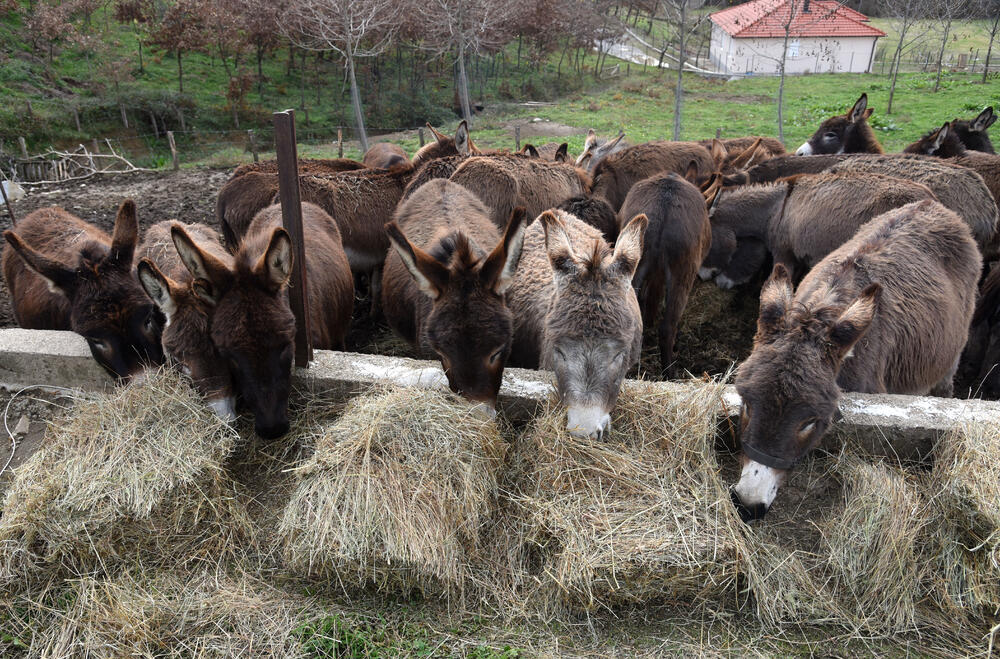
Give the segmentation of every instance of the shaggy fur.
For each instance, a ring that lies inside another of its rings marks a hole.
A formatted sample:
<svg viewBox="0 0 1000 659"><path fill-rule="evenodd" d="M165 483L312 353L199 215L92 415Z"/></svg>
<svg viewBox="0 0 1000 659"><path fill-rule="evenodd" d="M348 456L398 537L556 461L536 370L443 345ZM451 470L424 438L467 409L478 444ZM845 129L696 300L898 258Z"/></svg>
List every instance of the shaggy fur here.
<svg viewBox="0 0 1000 659"><path fill-rule="evenodd" d="M298 159L298 174L312 174L316 175L327 174L334 174L345 171L351 171L363 169L367 166L364 163L345 158L338 158L334 159ZM278 168L276 159L239 165L231 174L230 181L251 172L277 174Z"/></svg>
<svg viewBox="0 0 1000 659"><path fill-rule="evenodd" d="M363 163L366 168L387 169L409 162L409 159L405 152L399 145L384 142L372 145L364 155L363 159Z"/></svg>
<svg viewBox="0 0 1000 659"><path fill-rule="evenodd" d="M599 162L593 170L593 196L604 198L616 212L620 210L629 191L636 183L653 175L670 172L683 175L687 172L690 164L694 161L699 175L706 175L715 171L715 164L709 152L697 142L679 142L655 141L630 147L608 156Z"/></svg>
<svg viewBox="0 0 1000 659"><path fill-rule="evenodd" d="M578 195L565 200L556 207L574 216L600 231L608 244L613 245L617 239L619 228L618 218L607 202L600 198Z"/></svg>
<svg viewBox="0 0 1000 659"><path fill-rule="evenodd" d="M992 106L986 108L975 118L971 120L960 120L956 119L951 122L951 126L967 149L993 154L995 151L988 134L988 129L998 119Z"/></svg>

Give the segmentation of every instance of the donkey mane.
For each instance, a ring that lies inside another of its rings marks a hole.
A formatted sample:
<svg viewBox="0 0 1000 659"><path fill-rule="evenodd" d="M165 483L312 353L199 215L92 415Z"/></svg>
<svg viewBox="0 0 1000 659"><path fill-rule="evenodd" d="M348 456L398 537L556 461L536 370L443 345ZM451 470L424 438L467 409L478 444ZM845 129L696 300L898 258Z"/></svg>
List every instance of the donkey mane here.
<svg viewBox="0 0 1000 659"><path fill-rule="evenodd" d="M435 244L429 253L433 258L443 265L450 267L452 263L464 270L469 270L476 266L482 256L479 249L461 229L455 229Z"/></svg>

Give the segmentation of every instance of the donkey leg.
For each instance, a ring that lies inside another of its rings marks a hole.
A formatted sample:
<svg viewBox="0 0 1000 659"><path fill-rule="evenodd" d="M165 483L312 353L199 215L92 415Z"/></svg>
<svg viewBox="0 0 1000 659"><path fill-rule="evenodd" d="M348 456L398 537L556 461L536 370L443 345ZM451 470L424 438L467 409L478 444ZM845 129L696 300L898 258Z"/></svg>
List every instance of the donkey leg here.
<svg viewBox="0 0 1000 659"><path fill-rule="evenodd" d="M664 285L661 294L665 296L664 303L664 310L658 325L658 337L661 377L665 379L670 377L673 371L674 351L674 346L681 314L686 303L691 282L687 282L687 287L683 286L674 272L670 269L664 269L663 274Z"/></svg>
<svg viewBox="0 0 1000 659"><path fill-rule="evenodd" d="M929 395L937 397L949 398L953 397L954 391L954 380L960 361L960 357L958 357L950 369L947 375L930 390Z"/></svg>
<svg viewBox="0 0 1000 659"><path fill-rule="evenodd" d="M381 283L382 275L382 265L381 263L373 267L369 274L369 285L371 298L370 315L370 320L377 320L380 312Z"/></svg>

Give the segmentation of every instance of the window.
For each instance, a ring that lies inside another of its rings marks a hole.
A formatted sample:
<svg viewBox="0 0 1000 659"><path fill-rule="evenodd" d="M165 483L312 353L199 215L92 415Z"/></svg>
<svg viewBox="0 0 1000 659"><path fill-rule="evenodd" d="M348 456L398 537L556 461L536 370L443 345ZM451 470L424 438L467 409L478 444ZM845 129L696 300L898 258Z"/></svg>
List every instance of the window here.
<svg viewBox="0 0 1000 659"><path fill-rule="evenodd" d="M789 42L788 47L787 57L799 57L799 48L800 44L798 40L794 40Z"/></svg>

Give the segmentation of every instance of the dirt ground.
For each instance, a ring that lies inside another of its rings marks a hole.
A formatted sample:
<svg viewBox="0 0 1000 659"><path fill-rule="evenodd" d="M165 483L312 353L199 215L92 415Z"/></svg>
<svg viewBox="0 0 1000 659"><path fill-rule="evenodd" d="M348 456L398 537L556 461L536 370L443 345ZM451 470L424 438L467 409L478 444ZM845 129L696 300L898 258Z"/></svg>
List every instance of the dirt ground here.
<svg viewBox="0 0 1000 659"><path fill-rule="evenodd" d="M108 231L112 229L118 205L126 198L136 199L141 229L164 220L176 219L186 222L202 222L217 227L214 215L216 195L229 176L229 170L186 169L178 172L137 173L123 176L96 177L87 181L29 187L27 196L14 204L14 212L19 218L38 208L57 205ZM745 290L726 291L699 281L692 292L677 340L675 365L678 373L690 372L695 375L725 373L728 367L749 355L757 309L757 288L749 285ZM351 351L417 358L418 352L397 337L382 321L374 321L369 317L370 301L367 297L365 281L359 281L355 303L355 315L347 347ZM659 360L654 331L649 331L644 342L646 346L637 374L646 378L659 378ZM16 326L7 292L5 286L0 293L0 327ZM6 230L11 224L6 212L0 212L0 224ZM538 134L557 134L543 131L553 126L544 126Z"/></svg>

